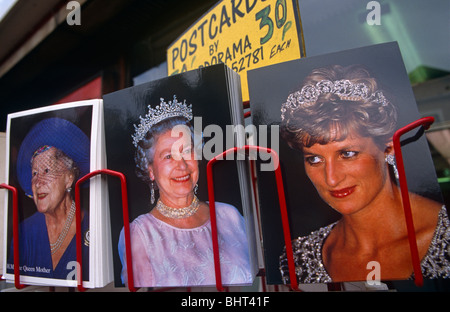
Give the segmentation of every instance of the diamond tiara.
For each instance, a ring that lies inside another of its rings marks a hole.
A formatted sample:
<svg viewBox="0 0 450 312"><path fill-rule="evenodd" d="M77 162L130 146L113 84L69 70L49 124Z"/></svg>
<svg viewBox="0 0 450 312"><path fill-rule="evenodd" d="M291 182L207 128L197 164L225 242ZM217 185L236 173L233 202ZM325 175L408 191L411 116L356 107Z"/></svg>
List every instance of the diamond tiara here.
<svg viewBox="0 0 450 312"><path fill-rule="evenodd" d="M140 116L140 123L138 126L134 125L135 131L134 135L132 135L133 143L134 146L137 147L139 142L144 139L147 133L152 126L166 119L173 117L185 117L188 121L192 120L193 116L192 111L192 105L187 105L185 101L179 103L174 94L173 100L166 103L162 97L160 100L160 104L153 109L149 104L148 107L149 111L144 117Z"/></svg>
<svg viewBox="0 0 450 312"><path fill-rule="evenodd" d="M304 106L315 102L321 94L334 93L344 100L355 101L363 100L378 103L382 106L387 106L389 102L384 96L381 91L376 91L369 95L370 89L365 83L353 83L349 80L338 80L334 81L326 80L322 80L314 85L306 85L299 91L297 91L289 95L286 102L282 104L281 109L282 114L281 117L283 121L288 110L293 111Z"/></svg>

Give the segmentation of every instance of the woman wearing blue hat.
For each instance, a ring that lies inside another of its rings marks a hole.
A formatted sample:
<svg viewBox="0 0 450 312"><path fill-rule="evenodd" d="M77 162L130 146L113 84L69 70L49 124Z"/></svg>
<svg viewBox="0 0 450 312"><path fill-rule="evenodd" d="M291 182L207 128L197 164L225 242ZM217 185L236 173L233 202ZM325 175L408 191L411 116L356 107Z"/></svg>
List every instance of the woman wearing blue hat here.
<svg viewBox="0 0 450 312"><path fill-rule="evenodd" d="M22 274L29 276L62 279L66 279L73 275L73 271L76 266L76 242L75 202L73 198L73 191L77 179L89 172L90 140L79 128L69 121L59 118L48 118L35 125L27 135L21 145L18 156L17 165L17 174L19 182L26 195L33 199L37 211L21 223L19 228L20 262ZM88 239L88 213L82 213L82 232ZM88 259L88 241L86 238L83 247L83 257Z"/></svg>

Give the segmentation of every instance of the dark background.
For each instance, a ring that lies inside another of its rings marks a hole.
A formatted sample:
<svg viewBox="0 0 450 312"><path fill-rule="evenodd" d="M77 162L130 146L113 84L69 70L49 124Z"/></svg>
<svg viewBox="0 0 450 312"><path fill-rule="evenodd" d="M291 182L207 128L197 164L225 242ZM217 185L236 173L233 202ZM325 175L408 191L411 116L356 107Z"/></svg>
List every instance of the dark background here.
<svg viewBox="0 0 450 312"><path fill-rule="evenodd" d="M122 172L126 177L127 183L130 223L138 216L151 211L149 186L136 176L134 157L135 150L131 136L135 133L134 126L140 123L139 116L144 116L148 113L147 105L154 107L160 103L161 96L167 102L173 100L173 96L177 95L177 100L181 102L185 100L187 104L192 104L193 113L194 117L202 117L203 130L209 124L219 125L223 129L228 125L232 125L230 111L231 101L228 94L227 83L223 63L199 70L192 71L147 83L105 95L104 100L107 165L108 169ZM223 202L233 205L243 214L243 208L236 161L218 161L214 166L215 199L219 202ZM119 181L108 177L110 201L112 236L116 285L120 285L120 274L121 266L117 251L117 245L120 231L123 226L120 187ZM203 157L199 164L198 198L202 201L208 201L206 167L208 160ZM205 137L205 143L211 138ZM225 134L223 140L225 148Z"/></svg>
<svg viewBox="0 0 450 312"><path fill-rule="evenodd" d="M296 90L306 76L315 68L336 64L344 65L364 64L380 83L386 95L398 108L398 124L399 128L420 118L403 62L396 43L382 44L288 62L250 71L248 75L252 116L252 120L255 125L269 125L281 123L280 105L285 102L289 94ZM302 152L292 150L280 139L279 153L285 189L287 206L290 222L291 238L307 235L312 231L338 220L339 215L324 203L304 172ZM278 264L278 258L285 244L283 235L277 194L271 190L277 189L274 174L270 172L258 172L259 195L261 214L267 277L269 283L280 284L281 280ZM415 137L418 131L412 131L402 137L402 142L407 142L402 149L409 190L442 201L441 195L428 146L424 136Z"/></svg>
<svg viewBox="0 0 450 312"><path fill-rule="evenodd" d="M53 117L61 118L70 121L81 129L89 139L91 139L92 121L92 106L80 106L54 110L55 107L49 107L50 111L46 111L43 107L41 112L32 111L20 113L24 116L10 117L10 140L9 163L9 184L17 189L18 195L18 201L19 223L36 212L36 207L33 199L26 196L18 181L17 174L17 155L23 141L28 133L36 124L45 119ZM8 256L11 249L12 240L13 222L12 218L13 214L12 196L8 196L8 242L7 246ZM89 187L84 187L80 189L80 202L82 210L89 211ZM82 186L88 186L88 181Z"/></svg>

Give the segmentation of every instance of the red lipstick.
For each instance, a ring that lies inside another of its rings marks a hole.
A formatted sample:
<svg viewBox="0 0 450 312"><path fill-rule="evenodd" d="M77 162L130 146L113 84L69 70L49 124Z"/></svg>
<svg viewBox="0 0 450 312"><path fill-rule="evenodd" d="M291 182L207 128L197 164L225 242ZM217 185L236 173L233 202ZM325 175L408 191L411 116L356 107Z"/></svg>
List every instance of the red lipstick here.
<svg viewBox="0 0 450 312"><path fill-rule="evenodd" d="M352 194L355 190L355 186L353 186L351 187L345 188L337 190L330 191L331 196L335 197L336 198L344 198Z"/></svg>

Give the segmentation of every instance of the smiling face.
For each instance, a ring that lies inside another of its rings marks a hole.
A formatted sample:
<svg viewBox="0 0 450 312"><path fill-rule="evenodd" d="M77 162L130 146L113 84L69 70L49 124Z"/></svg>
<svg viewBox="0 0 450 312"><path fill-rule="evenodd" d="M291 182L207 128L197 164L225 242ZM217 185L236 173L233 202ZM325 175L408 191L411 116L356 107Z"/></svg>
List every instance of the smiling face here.
<svg viewBox="0 0 450 312"><path fill-rule="evenodd" d="M174 207L182 205L186 206L190 204L193 198L193 190L198 180L198 163L195 159L190 136L182 135L173 137L170 130L160 135L156 142L154 153L153 163L149 165L149 170L150 178L156 182L158 186L161 200L167 205Z"/></svg>
<svg viewBox="0 0 450 312"><path fill-rule="evenodd" d="M33 194L33 199L39 212L44 213L52 213L62 204L67 194L66 190L72 185L73 180L73 176L66 165L63 161L55 157L56 150L55 148L51 148L34 157L32 164L32 178L31 182Z"/></svg>
<svg viewBox="0 0 450 312"><path fill-rule="evenodd" d="M389 176L387 166L384 160L385 156L385 151L380 149L371 138L351 135L341 141L334 141L322 145L317 143L310 147L303 147L305 168L308 176L314 185L322 199L326 202L333 208L342 214L351 214L361 210L371 204L383 199L383 193L388 187ZM385 150L388 151L389 147Z"/></svg>

